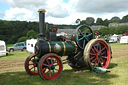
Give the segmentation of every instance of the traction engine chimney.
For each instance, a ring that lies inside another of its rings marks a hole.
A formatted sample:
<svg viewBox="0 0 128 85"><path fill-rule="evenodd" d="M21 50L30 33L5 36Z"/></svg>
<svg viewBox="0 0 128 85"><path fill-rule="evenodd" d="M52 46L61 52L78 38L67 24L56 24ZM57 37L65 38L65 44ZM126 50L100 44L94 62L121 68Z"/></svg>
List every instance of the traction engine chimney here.
<svg viewBox="0 0 128 85"><path fill-rule="evenodd" d="M40 9L38 10L39 14L39 28L40 34L39 35L41 40L44 41L46 41L44 39L45 33L44 35L45 31L45 11L46 13L45 9Z"/></svg>

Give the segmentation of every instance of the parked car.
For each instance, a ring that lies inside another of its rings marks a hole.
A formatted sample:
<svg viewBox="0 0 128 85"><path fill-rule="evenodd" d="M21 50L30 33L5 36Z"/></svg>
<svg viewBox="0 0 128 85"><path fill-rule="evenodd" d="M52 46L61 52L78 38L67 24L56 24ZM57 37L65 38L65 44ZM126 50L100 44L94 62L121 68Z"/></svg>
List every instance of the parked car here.
<svg viewBox="0 0 128 85"><path fill-rule="evenodd" d="M7 48L7 51L11 52L19 50L23 51L26 50L26 42L18 42L20 43L16 43L14 46L10 47Z"/></svg>

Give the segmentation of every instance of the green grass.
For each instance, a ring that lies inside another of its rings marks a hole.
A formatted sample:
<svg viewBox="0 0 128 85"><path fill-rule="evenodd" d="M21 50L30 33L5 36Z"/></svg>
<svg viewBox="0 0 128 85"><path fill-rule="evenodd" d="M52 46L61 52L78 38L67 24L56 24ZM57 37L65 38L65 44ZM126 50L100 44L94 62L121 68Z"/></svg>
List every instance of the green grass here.
<svg viewBox="0 0 128 85"><path fill-rule="evenodd" d="M64 69L61 75L58 79L52 80L46 81L48 80L43 80L38 76L31 76L26 74L25 70L24 70L13 72L6 72L0 73L0 85L127 85L128 83L128 55L124 55L126 56L121 56L117 58L114 55L109 66L109 69L111 72L103 74L98 74L88 71L90 70L84 69L76 69L74 70L71 68L66 64L64 65ZM4 59L8 59L25 58L29 55L28 54L27 52L13 52L15 53L10 53L9 56L3 57L0 58L1 60ZM116 51L114 50L118 50L128 48L128 44L124 45L125 44L113 43L109 45L111 46L111 47L114 52L113 52L115 55ZM128 50L123 50L127 52L128 52Z"/></svg>
<svg viewBox="0 0 128 85"><path fill-rule="evenodd" d="M10 47L14 46L14 44L7 44L6 46L7 48Z"/></svg>
<svg viewBox="0 0 128 85"><path fill-rule="evenodd" d="M15 52L8 52L8 56L4 56L0 58L1 59L12 59L21 58L25 58L30 55L29 54L28 52L20 52L22 51L17 52L13 51Z"/></svg>
<svg viewBox="0 0 128 85"><path fill-rule="evenodd" d="M127 48L128 46L128 44L120 44L119 42L117 43L110 43L111 48L114 49L123 48Z"/></svg>

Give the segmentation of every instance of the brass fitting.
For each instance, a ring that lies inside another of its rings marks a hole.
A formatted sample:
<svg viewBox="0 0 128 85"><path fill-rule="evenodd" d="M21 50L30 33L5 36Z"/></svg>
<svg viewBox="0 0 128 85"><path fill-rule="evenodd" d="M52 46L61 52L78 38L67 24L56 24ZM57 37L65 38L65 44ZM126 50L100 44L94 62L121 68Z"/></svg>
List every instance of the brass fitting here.
<svg viewBox="0 0 128 85"><path fill-rule="evenodd" d="M38 12L41 13L45 13L47 11L44 9L39 9Z"/></svg>

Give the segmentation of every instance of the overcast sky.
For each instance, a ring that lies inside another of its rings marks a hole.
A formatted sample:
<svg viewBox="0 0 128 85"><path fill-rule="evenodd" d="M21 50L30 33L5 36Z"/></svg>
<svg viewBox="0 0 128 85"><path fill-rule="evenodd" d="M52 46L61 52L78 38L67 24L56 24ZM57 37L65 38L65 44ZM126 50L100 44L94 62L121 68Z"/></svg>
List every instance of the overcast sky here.
<svg viewBox="0 0 128 85"><path fill-rule="evenodd" d="M87 18L85 17L91 17L95 18L95 21L99 16L99 18L106 19L110 19L115 16L117 16L121 18L126 15L128 15L128 0L0 0L0 19L5 20L13 20L30 21L38 21L38 9L45 9L46 11L46 17L45 21L49 23L58 24L75 24L75 20L79 18L79 19L84 20Z"/></svg>

